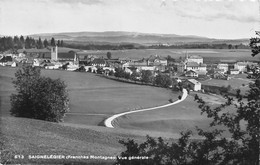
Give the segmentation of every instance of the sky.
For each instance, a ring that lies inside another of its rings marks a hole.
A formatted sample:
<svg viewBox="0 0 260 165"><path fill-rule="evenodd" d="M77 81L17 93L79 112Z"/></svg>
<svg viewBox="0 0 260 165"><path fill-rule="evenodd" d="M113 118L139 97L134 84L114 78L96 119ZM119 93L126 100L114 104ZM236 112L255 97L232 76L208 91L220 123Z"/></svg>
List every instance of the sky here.
<svg viewBox="0 0 260 165"><path fill-rule="evenodd" d="M73 32L88 31L100 32L105 31L124 31L148 33L172 34L185 35L193 35L221 39L228 39L249 38L255 36L255 31L260 30L260 4L259 0L21 0L0 0L0 35L25 35L43 33Z"/></svg>

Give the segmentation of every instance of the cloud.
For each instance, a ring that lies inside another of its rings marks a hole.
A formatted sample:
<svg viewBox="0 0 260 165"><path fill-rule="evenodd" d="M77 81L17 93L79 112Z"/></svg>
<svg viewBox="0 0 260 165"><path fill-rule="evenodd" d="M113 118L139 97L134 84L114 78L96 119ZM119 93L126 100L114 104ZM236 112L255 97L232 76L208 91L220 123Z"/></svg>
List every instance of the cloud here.
<svg viewBox="0 0 260 165"><path fill-rule="evenodd" d="M208 21L221 20L226 19L224 20L252 23L258 22L260 18L259 15L258 6L257 2L245 2L223 1L209 1L211 2L199 1L201 2L190 1L190 3L183 3L186 1L179 1L175 2L174 7L175 14L181 17L191 19L195 18L196 19L202 19Z"/></svg>
<svg viewBox="0 0 260 165"><path fill-rule="evenodd" d="M60 3L75 4L79 4L90 5L94 5L104 3L100 0L54 0L54 2Z"/></svg>

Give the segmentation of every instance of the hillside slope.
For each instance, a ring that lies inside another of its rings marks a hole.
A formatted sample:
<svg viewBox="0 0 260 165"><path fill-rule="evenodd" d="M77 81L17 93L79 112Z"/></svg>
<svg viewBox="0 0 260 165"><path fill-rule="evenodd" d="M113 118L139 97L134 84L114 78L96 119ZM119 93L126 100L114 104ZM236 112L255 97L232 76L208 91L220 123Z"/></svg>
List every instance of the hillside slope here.
<svg viewBox="0 0 260 165"><path fill-rule="evenodd" d="M1 117L1 132L2 134L1 139L5 139L4 142L6 150L10 153L9 156L10 160L14 163L47 163L78 162L93 163L102 162L111 164L114 160L90 159L63 159L59 160L37 159L28 159L30 155L62 155L66 156L70 155L79 156L91 156L89 155L98 156L116 156L125 148L117 142L121 139L133 138L137 140L144 140L144 137L142 133L138 132L131 134L123 131L101 127L93 127L74 125L68 125L61 123L52 123L38 120L10 117ZM14 159L15 154L23 155L25 159Z"/></svg>

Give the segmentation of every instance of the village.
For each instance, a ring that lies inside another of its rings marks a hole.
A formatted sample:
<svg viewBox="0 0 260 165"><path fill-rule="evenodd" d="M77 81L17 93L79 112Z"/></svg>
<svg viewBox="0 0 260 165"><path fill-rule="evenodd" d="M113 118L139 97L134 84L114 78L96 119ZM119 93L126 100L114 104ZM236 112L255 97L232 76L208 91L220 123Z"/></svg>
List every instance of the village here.
<svg viewBox="0 0 260 165"><path fill-rule="evenodd" d="M120 68L128 76L116 76L130 79L131 75L133 80L141 80L141 74L145 74L141 71L147 71L151 73L150 76L154 78L158 75L165 75L175 82L185 82L186 86L188 85L191 90L196 91L202 90L202 82L214 79L229 81L229 80L236 75L242 75L249 72L250 73L248 69L252 66L258 66L256 62L229 60L221 60L213 64L205 63L204 64L203 57L196 55L190 55L186 52L182 57L175 59L170 56L164 57L156 54L146 58L131 58L125 57L115 58L111 58L111 53L107 51L107 54L94 54L90 52L55 46L39 49L19 49L15 52L7 51L0 54L0 66L13 67L20 67L26 65L52 70L58 70L76 71L96 73L108 76L114 76L116 72L116 69ZM172 88L173 84L168 83L167 87ZM207 83L207 86L214 86L214 84Z"/></svg>

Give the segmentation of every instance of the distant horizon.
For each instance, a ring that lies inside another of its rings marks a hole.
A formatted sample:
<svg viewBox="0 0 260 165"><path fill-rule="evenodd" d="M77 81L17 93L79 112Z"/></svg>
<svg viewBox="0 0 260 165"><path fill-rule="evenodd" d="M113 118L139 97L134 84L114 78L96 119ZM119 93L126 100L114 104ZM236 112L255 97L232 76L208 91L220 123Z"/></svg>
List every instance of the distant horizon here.
<svg viewBox="0 0 260 165"><path fill-rule="evenodd" d="M248 39L252 37L253 36L246 38L213 38L206 36L202 36L191 34L185 34L185 35L173 33L165 33L145 32L129 31L123 31L117 30L113 31L109 30L107 31L72 31L56 32L43 32L39 33L25 34L6 35L0 34L0 36L12 36L10 37L19 36L29 36L38 35L55 34L72 33L99 33L114 32L118 32L133 33L144 34L161 35L173 35L187 37L199 37L211 39L222 40L233 40Z"/></svg>
<svg viewBox="0 0 260 165"><path fill-rule="evenodd" d="M223 39L228 40L250 38L255 36L255 31L260 30L260 2L255 0L200 0L122 0L30 0L0 0L0 31L1 35L8 36L23 35L25 36L34 34L49 33L78 32L95 32L118 31L161 34L175 34L183 36L194 36L205 37L213 39Z"/></svg>

